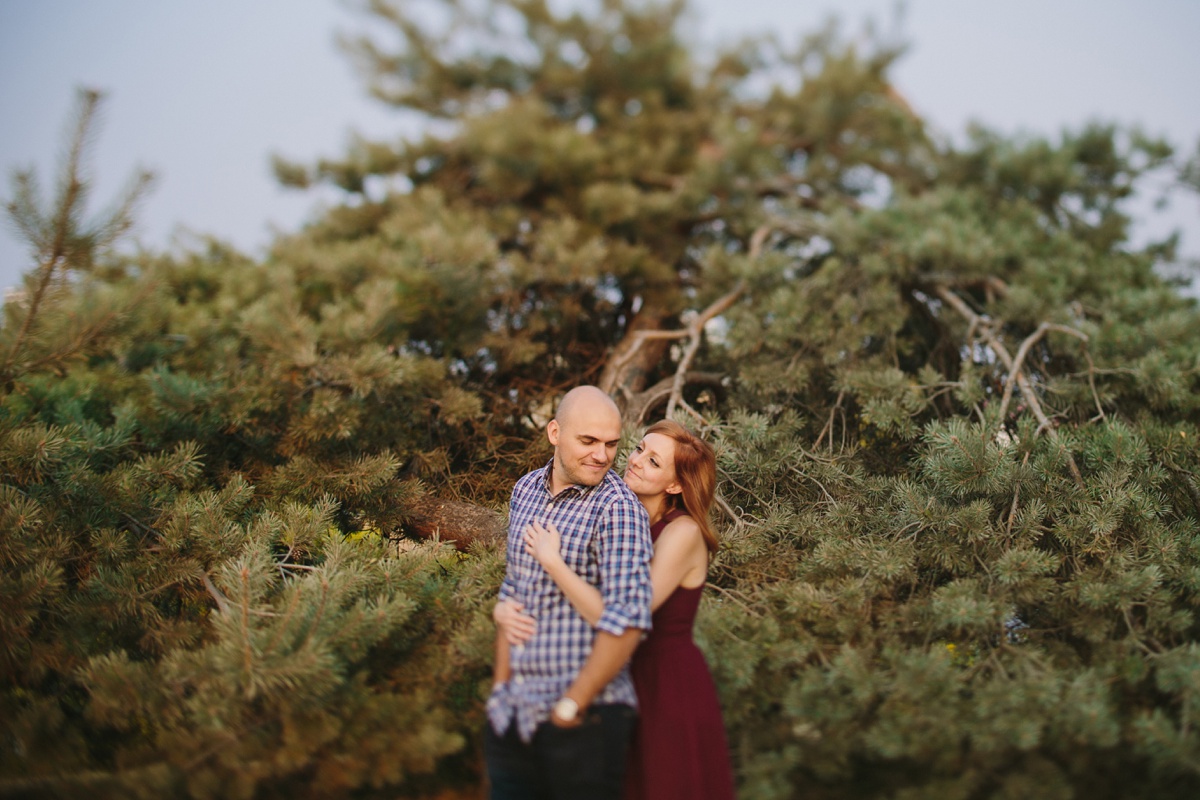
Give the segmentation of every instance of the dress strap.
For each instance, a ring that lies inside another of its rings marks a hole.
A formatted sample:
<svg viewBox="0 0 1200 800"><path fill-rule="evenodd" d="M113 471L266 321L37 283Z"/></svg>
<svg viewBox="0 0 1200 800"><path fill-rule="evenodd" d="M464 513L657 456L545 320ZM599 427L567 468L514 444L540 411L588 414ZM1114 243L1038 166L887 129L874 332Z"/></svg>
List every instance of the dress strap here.
<svg viewBox="0 0 1200 800"><path fill-rule="evenodd" d="M682 516L689 516L686 509L680 508L677 507L668 512L662 519L663 522L668 523Z"/></svg>
<svg viewBox="0 0 1200 800"><path fill-rule="evenodd" d="M656 540L660 532L671 522L681 516L686 516L686 510L683 509L673 508L651 526L650 532L652 540Z"/></svg>

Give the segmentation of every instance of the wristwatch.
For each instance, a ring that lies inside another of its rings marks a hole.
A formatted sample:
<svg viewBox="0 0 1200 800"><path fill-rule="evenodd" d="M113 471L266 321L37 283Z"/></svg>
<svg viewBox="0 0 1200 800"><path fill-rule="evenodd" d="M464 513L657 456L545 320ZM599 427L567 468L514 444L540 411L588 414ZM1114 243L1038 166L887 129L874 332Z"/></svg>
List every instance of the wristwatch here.
<svg viewBox="0 0 1200 800"><path fill-rule="evenodd" d="M563 721L567 722L571 722L575 720L579 710L578 704L574 699L564 696L557 701L553 708L553 714Z"/></svg>

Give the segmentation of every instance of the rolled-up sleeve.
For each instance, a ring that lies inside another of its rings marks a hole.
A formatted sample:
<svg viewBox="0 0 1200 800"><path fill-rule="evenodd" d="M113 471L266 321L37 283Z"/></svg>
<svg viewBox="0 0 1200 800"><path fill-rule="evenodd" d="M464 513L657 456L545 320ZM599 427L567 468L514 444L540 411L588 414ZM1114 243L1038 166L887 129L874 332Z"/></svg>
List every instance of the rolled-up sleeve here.
<svg viewBox="0 0 1200 800"><path fill-rule="evenodd" d="M600 519L597 532L598 558L601 579L600 587L605 609L595 628L616 635L622 635L628 628L651 629L651 607L652 589L650 581L649 566L653 551L648 519L644 508L639 501L622 499L612 504Z"/></svg>

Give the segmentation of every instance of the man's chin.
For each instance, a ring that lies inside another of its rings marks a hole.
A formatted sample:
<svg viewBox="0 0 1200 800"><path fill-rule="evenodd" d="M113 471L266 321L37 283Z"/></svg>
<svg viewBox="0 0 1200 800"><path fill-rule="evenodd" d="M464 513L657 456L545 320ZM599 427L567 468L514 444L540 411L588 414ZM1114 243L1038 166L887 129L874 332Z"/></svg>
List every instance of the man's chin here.
<svg viewBox="0 0 1200 800"><path fill-rule="evenodd" d="M583 469L580 482L585 485L594 486L602 482L608 471L608 466L602 467L586 467Z"/></svg>

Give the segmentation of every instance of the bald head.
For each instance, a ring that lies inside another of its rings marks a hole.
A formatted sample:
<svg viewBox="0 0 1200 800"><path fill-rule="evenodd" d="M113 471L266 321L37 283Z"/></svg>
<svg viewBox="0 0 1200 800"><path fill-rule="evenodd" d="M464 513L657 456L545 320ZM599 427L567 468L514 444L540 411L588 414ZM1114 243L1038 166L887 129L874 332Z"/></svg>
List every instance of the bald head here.
<svg viewBox="0 0 1200 800"><path fill-rule="evenodd" d="M569 390L560 402L555 417L561 425L568 424L573 416L586 415L603 415L608 414L615 417L618 427L620 423L620 412L612 398L597 387L589 385L583 385Z"/></svg>
<svg viewBox="0 0 1200 800"><path fill-rule="evenodd" d="M621 416L615 402L599 388L585 385L570 390L560 402L555 417L547 426L547 437L555 449L552 477L552 488L555 493L570 485L594 486L600 483L613 463L621 432Z"/></svg>

